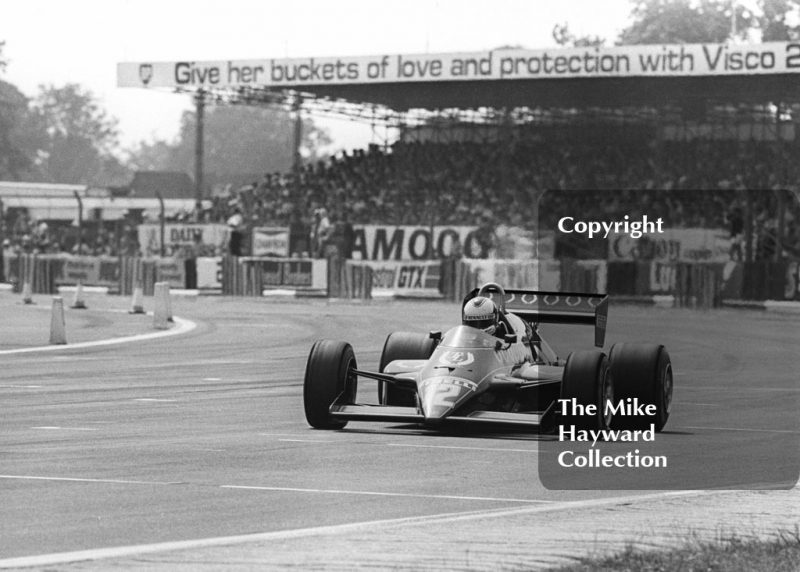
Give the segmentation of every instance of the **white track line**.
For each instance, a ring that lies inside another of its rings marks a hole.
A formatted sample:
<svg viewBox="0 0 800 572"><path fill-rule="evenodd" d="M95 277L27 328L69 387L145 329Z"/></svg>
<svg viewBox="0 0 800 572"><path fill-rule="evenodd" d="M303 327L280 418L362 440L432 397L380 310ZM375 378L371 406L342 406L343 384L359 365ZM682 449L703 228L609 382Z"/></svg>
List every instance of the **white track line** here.
<svg viewBox="0 0 800 572"><path fill-rule="evenodd" d="M88 428L70 427L48 426L40 426L36 427L32 427L31 429L48 430L52 430L85 431L97 431L100 429L94 428Z"/></svg>
<svg viewBox="0 0 800 572"><path fill-rule="evenodd" d="M0 351L0 355L31 353L39 352L58 351L113 345L131 342L142 341L178 335L190 332L198 326L195 322L177 317L173 317L176 327L166 330L131 336L62 345L56 345L17 349Z"/></svg>
<svg viewBox="0 0 800 572"><path fill-rule="evenodd" d="M283 487L249 486L229 485L223 485L219 488L230 489L255 490L281 492L295 492L325 494L350 495L377 496L453 500L487 501L496 502L532 503L539 504L553 502L544 500L526 499L483 497L444 495L430 495L422 494L347 490L327 489L314 489Z"/></svg>
<svg viewBox="0 0 800 572"><path fill-rule="evenodd" d="M684 426L681 427L685 429L700 429L720 431L749 432L779 433L800 434L800 431L796 430L759 429L745 428L714 427L685 426Z"/></svg>
<svg viewBox="0 0 800 572"><path fill-rule="evenodd" d="M581 509L681 496L719 494L732 491L680 491L637 496L567 502L557 502L544 506L526 507L511 509L492 509L481 511L471 511L372 521L243 535L117 547L13 558L0 560L0 569L24 567L43 566L126 557L218 546L332 535L386 527L452 522L528 514L562 511L572 509Z"/></svg>
<svg viewBox="0 0 800 572"><path fill-rule="evenodd" d="M15 480L31 480L54 481L96 483L126 484L149 485L172 485L185 484L180 482L157 482L133 480L109 479L76 478L58 477L29 476L25 475L0 475L0 479Z"/></svg>
<svg viewBox="0 0 800 572"><path fill-rule="evenodd" d="M235 485L206 485L198 484L198 486L207 486L215 488L280 492L295 492L317 494L355 495L372 496L378 496L456 500L492 501L497 502L533 503L538 504L554 502L545 500L460 496L406 493L396 493L392 492L302 488ZM20 475L0 475L0 479L15 480L31 480L100 483L150 485L184 485L192 483L178 482L157 482L133 480L100 479L34 476Z"/></svg>
<svg viewBox="0 0 800 572"><path fill-rule="evenodd" d="M451 449L472 450L481 451L504 452L510 452L537 453L539 449L523 449L501 448L478 447L458 446L430 445L410 444L392 443L388 443L387 446L403 447L422 448Z"/></svg>

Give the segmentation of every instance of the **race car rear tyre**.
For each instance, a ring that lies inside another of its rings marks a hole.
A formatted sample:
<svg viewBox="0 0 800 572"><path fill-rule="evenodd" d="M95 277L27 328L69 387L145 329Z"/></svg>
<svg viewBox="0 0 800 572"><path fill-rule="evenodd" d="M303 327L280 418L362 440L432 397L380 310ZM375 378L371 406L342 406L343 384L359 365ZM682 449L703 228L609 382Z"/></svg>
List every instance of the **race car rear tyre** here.
<svg viewBox="0 0 800 572"><path fill-rule="evenodd" d="M614 415L614 429L645 430L654 425L657 432L661 432L669 417L673 394L673 376L670 356L663 345L635 343L618 343L612 347L609 356L617 403L622 402L633 405L633 400L637 399L642 408L652 404L656 407L654 415Z"/></svg>
<svg viewBox="0 0 800 572"><path fill-rule="evenodd" d="M611 415L606 406L606 402L613 402L615 390L615 380L611 374L608 359L604 353L596 350L572 352L567 359L563 375L561 387L561 399L570 400L568 404L568 415L561 415L561 424L567 426L574 425L577 430L600 430L607 429L611 422ZM581 414L573 414L572 399L576 404L582 406ZM585 408L590 405L595 405L595 410L593 414L586 414ZM558 407L559 413L562 407Z"/></svg>
<svg viewBox="0 0 800 572"><path fill-rule="evenodd" d="M340 429L346 426L347 421L333 420L330 414L330 407L342 393L346 392L344 399L346 403L354 403L357 389L357 376L350 371L358 368L352 347L347 343L328 340L316 341L312 347L307 363L304 381L304 406L307 422L313 427L319 429Z"/></svg>
<svg viewBox="0 0 800 572"><path fill-rule="evenodd" d="M387 338L382 353L379 366L379 372L383 373L386 366L392 361L401 359L406 360L425 360L429 359L437 345L437 341L424 334L407 332L393 332ZM378 388L379 396L379 403L384 405L416 407L416 393L412 390L400 388L381 381Z"/></svg>

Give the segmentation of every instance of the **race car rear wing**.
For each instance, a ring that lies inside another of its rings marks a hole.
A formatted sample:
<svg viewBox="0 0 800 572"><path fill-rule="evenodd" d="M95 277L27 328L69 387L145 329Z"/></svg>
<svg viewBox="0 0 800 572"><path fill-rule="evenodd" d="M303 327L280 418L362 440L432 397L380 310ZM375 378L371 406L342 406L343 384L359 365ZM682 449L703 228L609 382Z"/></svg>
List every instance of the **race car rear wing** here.
<svg viewBox="0 0 800 572"><path fill-rule="evenodd" d="M583 293L553 292L526 290L505 290L505 298L498 305L507 312L510 312L529 322L542 323L555 323L595 325L595 346L603 347L605 338L608 309L608 295ZM475 289L466 296L465 302L477 295L479 289ZM489 296L497 303L498 292L489 292Z"/></svg>

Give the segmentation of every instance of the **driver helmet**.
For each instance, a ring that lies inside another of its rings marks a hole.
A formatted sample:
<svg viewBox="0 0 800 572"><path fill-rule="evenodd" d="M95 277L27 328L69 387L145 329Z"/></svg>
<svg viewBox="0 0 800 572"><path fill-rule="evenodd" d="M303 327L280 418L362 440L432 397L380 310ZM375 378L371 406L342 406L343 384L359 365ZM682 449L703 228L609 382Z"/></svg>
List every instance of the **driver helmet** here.
<svg viewBox="0 0 800 572"><path fill-rule="evenodd" d="M480 329L489 334L494 334L497 328L499 319L497 306L489 298L478 296L468 301L464 307L463 311L462 320L463 325L474 327Z"/></svg>

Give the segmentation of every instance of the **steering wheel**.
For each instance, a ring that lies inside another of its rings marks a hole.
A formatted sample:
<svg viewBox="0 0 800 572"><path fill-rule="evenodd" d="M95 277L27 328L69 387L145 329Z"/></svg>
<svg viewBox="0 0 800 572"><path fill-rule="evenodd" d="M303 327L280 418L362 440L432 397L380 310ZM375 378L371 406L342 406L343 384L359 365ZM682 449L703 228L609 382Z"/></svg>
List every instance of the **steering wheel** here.
<svg viewBox="0 0 800 572"><path fill-rule="evenodd" d="M477 295L486 297L488 293L496 292L500 295L496 298L492 298L501 311L501 312L505 313L506 310L505 305L505 292L502 286L496 283L485 283L480 289Z"/></svg>

